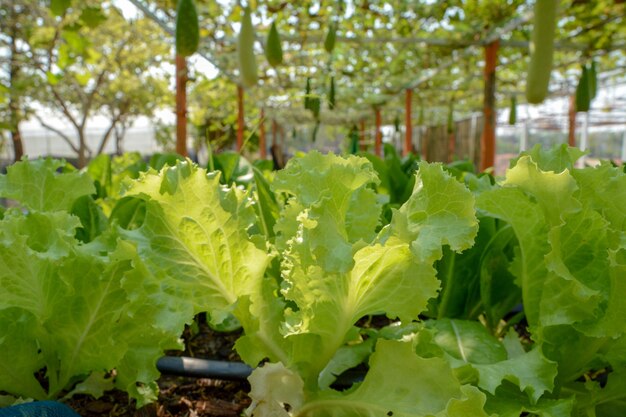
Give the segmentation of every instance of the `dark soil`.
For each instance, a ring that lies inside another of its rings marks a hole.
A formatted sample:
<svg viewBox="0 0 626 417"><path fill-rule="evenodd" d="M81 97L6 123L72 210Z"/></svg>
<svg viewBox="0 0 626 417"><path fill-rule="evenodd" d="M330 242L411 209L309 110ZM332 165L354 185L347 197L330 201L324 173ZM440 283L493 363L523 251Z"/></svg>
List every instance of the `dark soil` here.
<svg viewBox="0 0 626 417"><path fill-rule="evenodd" d="M201 378L194 378L163 375L158 381L160 392L158 401L137 410L135 401L130 399L125 392L117 390L110 391L98 399L85 395L76 395L65 403L83 417L235 417L242 415L244 409L251 403L248 396L249 388L247 381L229 381ZM183 335L186 347L185 352L177 351L167 352L168 355L185 356L208 359L235 361L240 360L232 348L240 333L219 333L212 330L202 320L198 320L198 328L195 332L188 328Z"/></svg>

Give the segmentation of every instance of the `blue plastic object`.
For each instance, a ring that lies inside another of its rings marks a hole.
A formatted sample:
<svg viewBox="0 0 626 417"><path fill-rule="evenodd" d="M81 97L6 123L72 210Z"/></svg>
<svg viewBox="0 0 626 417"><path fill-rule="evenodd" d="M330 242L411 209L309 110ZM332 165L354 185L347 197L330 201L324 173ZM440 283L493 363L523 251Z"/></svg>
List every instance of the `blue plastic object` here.
<svg viewBox="0 0 626 417"><path fill-rule="evenodd" d="M0 417L79 417L81 416L69 407L61 403L53 401L35 401L37 402L25 403L4 408L0 408Z"/></svg>

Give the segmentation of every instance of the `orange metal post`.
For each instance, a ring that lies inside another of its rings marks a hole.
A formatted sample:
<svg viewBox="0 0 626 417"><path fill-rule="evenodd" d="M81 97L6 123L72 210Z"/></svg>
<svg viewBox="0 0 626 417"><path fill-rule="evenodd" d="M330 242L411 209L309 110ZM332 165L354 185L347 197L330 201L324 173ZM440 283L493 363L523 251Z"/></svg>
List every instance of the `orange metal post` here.
<svg viewBox="0 0 626 417"><path fill-rule="evenodd" d="M497 53L499 46L499 41L497 40L485 46L484 92L484 127L481 139L481 147L480 170L483 171L488 168L494 166L495 160L496 113L495 106L496 73L497 59Z"/></svg>
<svg viewBox="0 0 626 417"><path fill-rule="evenodd" d="M412 142L412 119L411 115L412 107L412 89L408 88L406 89L405 112L405 140L403 156L407 156L412 150L413 145Z"/></svg>
<svg viewBox="0 0 626 417"><path fill-rule="evenodd" d="M187 156L187 125L186 102L186 84L188 80L186 62L185 58L177 54L175 58L175 63L176 71L175 75L176 79L176 152L182 156Z"/></svg>
<svg viewBox="0 0 626 417"><path fill-rule="evenodd" d="M569 114L568 121L569 119L568 141L568 145L574 147L576 146L576 136L575 138L576 130L576 108L575 95L571 95L569 103Z"/></svg>
<svg viewBox="0 0 626 417"><path fill-rule="evenodd" d="M375 118L376 122L375 135L375 155L382 156L382 136L381 123L382 125L381 116L381 111L379 107L375 107Z"/></svg>
<svg viewBox="0 0 626 417"><path fill-rule="evenodd" d="M360 150L362 151L366 151L367 149L366 145L365 128L365 119L360 120L360 140L359 138L360 144Z"/></svg>
<svg viewBox="0 0 626 417"><path fill-rule="evenodd" d="M237 85L237 89L238 97L237 95L238 103L238 119L236 143L236 150L240 151L243 145L244 127L244 93L242 85Z"/></svg>

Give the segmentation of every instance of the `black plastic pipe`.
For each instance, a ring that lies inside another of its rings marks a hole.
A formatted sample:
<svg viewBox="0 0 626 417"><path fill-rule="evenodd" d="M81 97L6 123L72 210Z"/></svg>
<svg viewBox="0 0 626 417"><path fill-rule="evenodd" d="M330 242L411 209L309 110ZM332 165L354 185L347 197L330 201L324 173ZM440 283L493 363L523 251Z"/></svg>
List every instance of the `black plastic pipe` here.
<svg viewBox="0 0 626 417"><path fill-rule="evenodd" d="M157 361L157 369L163 374L191 377L219 379L226 380L245 380L252 372L253 368L241 362L232 362L186 357L164 356ZM336 388L345 388L363 380L365 374L365 370L349 370L338 376L332 386Z"/></svg>
<svg viewBox="0 0 626 417"><path fill-rule="evenodd" d="M181 376L230 380L244 380L251 374L252 368L244 363L240 362L231 362L185 357L166 356L159 359L157 363L157 368L161 373L166 374Z"/></svg>

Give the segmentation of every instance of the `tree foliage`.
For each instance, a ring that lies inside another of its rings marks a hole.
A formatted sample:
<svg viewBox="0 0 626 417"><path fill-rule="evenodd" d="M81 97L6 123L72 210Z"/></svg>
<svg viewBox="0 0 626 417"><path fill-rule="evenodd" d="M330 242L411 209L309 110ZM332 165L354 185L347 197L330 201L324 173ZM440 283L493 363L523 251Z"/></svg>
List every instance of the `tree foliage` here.
<svg viewBox="0 0 626 417"><path fill-rule="evenodd" d="M17 38L19 47L16 56L23 79L31 80L27 87L17 91L20 95L38 103L41 109L33 114L45 128L53 131L66 142L77 155L78 164L82 166L89 157L102 152L111 134L117 131L118 139L137 115L151 115L167 98L167 74L164 67L170 47L154 23L144 18L128 22L118 9L107 3L90 1L74 4L71 8L54 10L60 16L55 16L46 2L34 0L22 2L20 18L28 24L20 24L19 30L11 36L5 32L7 38ZM110 124L100 139L97 149L91 149L87 142L86 131L90 118L100 114L108 118ZM49 123L47 112L51 112L65 122L67 127L60 127ZM14 85L12 91L20 86Z"/></svg>

